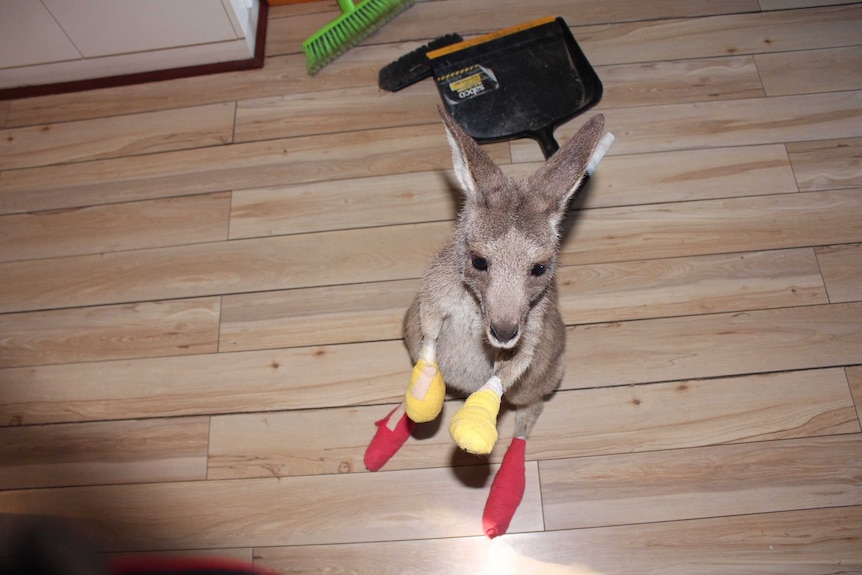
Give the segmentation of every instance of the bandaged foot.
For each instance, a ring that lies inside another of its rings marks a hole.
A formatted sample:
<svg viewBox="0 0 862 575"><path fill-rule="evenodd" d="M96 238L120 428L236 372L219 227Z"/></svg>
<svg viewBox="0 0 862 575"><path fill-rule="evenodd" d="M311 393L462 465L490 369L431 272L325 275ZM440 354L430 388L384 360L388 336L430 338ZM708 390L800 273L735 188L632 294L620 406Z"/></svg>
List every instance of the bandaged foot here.
<svg viewBox="0 0 862 575"><path fill-rule="evenodd" d="M364 462L368 471L377 471L397 452L410 436L415 426L414 422L409 419L405 412L404 406L402 403L385 417L374 424L379 428L366 450L364 457Z"/></svg>
<svg viewBox="0 0 862 575"><path fill-rule="evenodd" d="M525 454L526 440L522 438L514 438L505 454L500 468L493 481L483 514L483 529L487 536L491 538L505 534L516 511L523 497L525 489Z"/></svg>
<svg viewBox="0 0 862 575"><path fill-rule="evenodd" d="M410 383L405 394L405 403L408 417L418 423L433 421L441 412L445 396L445 384L434 359L434 352L433 345L425 345L419 359L413 370Z"/></svg>
<svg viewBox="0 0 862 575"><path fill-rule="evenodd" d="M454 415L451 420L449 430L451 436L461 449L477 455L485 455L491 452L498 438L496 426L497 418L500 409L502 393L502 386L499 378L493 375L484 386L469 396L464 404Z"/></svg>

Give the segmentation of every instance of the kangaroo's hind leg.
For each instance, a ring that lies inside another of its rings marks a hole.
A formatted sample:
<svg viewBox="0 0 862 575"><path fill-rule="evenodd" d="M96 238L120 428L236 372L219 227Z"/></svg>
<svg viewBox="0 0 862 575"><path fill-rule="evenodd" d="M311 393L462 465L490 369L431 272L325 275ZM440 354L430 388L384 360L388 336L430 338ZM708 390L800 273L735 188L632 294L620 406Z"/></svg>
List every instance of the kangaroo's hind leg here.
<svg viewBox="0 0 862 575"><path fill-rule="evenodd" d="M544 408L544 399L540 396L529 403L517 405L516 410L514 435L492 484L483 514L483 528L486 534L492 538L505 533L524 495L526 479L525 468L526 442L537 420ZM562 379L563 367L561 361L555 367L551 376L545 381L550 383L544 390L554 391ZM536 392L529 391L520 393L516 388L510 401L515 402L534 396Z"/></svg>

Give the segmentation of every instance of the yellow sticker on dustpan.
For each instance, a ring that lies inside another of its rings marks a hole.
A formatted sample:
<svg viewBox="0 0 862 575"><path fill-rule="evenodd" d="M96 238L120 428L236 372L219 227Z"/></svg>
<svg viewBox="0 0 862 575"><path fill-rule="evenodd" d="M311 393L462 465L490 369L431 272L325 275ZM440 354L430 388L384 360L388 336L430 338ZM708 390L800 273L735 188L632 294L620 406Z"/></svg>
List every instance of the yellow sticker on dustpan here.
<svg viewBox="0 0 862 575"><path fill-rule="evenodd" d="M496 77L491 69L478 65L475 65L435 78L442 95L449 104L456 104L495 90L499 85Z"/></svg>

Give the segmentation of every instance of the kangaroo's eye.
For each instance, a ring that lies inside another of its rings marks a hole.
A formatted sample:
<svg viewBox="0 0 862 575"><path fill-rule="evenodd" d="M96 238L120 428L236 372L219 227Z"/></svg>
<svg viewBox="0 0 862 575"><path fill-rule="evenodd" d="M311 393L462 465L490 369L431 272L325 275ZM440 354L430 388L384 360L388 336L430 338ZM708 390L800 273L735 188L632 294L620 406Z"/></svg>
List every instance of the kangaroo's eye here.
<svg viewBox="0 0 862 575"><path fill-rule="evenodd" d="M547 270L547 266L543 264L535 264L531 269L531 275L536 277L541 276L545 274Z"/></svg>
<svg viewBox="0 0 862 575"><path fill-rule="evenodd" d="M472 259L472 264L474 268L480 271L487 271L488 267L488 263L487 259L475 255Z"/></svg>

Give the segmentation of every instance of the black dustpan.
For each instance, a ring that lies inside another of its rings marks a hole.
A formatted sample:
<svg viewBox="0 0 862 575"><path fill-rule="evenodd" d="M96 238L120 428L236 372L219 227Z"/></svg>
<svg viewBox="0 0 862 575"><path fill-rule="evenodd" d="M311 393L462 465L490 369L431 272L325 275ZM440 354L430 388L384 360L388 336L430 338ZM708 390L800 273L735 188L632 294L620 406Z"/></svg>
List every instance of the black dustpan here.
<svg viewBox="0 0 862 575"><path fill-rule="evenodd" d="M456 44L428 53L433 76L446 108L456 121L478 142L485 143L527 137L538 140L546 159L560 148L553 136L555 128L598 103L602 95L602 84L581 50L563 19L550 17Z"/></svg>

